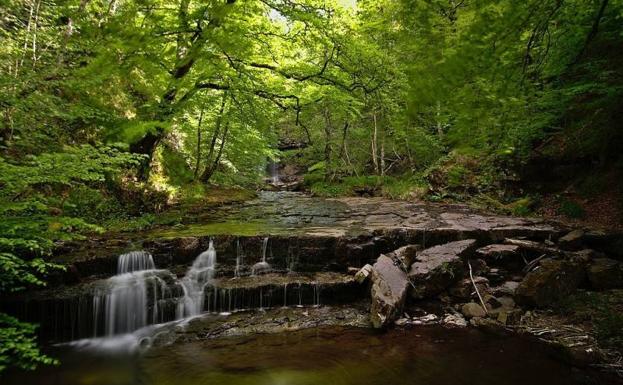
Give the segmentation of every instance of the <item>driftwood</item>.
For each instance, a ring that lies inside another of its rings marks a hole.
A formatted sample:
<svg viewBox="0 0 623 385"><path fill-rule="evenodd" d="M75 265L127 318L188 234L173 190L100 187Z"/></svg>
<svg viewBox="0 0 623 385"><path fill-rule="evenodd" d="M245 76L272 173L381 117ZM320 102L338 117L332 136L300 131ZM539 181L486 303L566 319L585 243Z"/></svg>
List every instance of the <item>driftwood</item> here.
<svg viewBox="0 0 623 385"><path fill-rule="evenodd" d="M484 310L487 315L488 313L488 312L487 308L479 291L473 277L472 268L470 263L468 259L467 263L469 268L470 279L472 283L477 295Z"/></svg>

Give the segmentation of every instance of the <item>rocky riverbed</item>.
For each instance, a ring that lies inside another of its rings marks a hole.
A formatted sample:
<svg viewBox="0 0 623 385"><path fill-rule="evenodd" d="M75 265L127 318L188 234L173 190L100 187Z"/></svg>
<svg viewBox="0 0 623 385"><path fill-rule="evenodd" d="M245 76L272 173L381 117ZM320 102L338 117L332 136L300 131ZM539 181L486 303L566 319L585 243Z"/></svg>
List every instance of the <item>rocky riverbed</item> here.
<svg viewBox="0 0 623 385"><path fill-rule="evenodd" d="M157 322L171 321L184 291L179 281L194 259L212 242L217 258L215 277L204 289L205 316L191 318L180 330L178 321L164 334L150 335L150 345L184 344L192 341L267 333L277 333L325 326L372 327L384 330L438 324L450 329L476 327L494 333L520 333L550 344L571 365L580 367L597 366L616 372L620 370L620 354L610 346L602 346L595 326L580 317L559 312L559 304L581 295L622 298L613 294L623 287L621 235L587 229L573 229L535 219L507 217L476 212L462 205L431 205L372 198L320 199L293 193L262 193L257 200L211 210L174 229L159 229L146 233L92 239L82 243L60 244L54 260L67 266L67 271L57 277L51 287L2 300L3 308L26 319L42 323L42 334L50 340L63 341L98 335L96 302L91 299L116 271L118 254L133 250L146 250L157 268L153 274L159 289L146 288L145 312ZM259 263L268 267L265 272L251 274ZM613 310L623 305L613 300Z"/></svg>

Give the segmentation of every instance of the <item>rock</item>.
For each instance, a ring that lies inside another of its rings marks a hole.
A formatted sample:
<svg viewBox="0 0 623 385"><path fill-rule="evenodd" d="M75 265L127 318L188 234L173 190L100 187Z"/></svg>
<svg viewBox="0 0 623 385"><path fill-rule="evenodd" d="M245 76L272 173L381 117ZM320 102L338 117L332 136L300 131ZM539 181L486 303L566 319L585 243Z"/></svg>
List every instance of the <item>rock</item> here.
<svg viewBox="0 0 623 385"><path fill-rule="evenodd" d="M439 317L434 314L429 314L419 317L414 317L413 321L411 323L415 325L428 325L437 324L439 321Z"/></svg>
<svg viewBox="0 0 623 385"><path fill-rule="evenodd" d="M582 264L577 261L571 260L564 260L544 259L535 270L527 274L516 290L515 298L519 304L523 305L541 307L546 307L567 296L577 289L585 281L586 275Z"/></svg>
<svg viewBox="0 0 623 385"><path fill-rule="evenodd" d="M470 278L465 278L458 282L448 290L450 295L457 298L464 300L469 300L476 296L474 286ZM483 295L489 292L489 282L487 278L481 277L474 277L474 282L478 288L479 292Z"/></svg>
<svg viewBox="0 0 623 385"><path fill-rule="evenodd" d="M502 284L502 285L492 288L492 293L497 296L501 296L503 295L510 296L514 296L518 286L519 286L519 282L513 281L507 281Z"/></svg>
<svg viewBox="0 0 623 385"><path fill-rule="evenodd" d="M516 304L512 297L504 296L502 297L498 297L497 300L501 305L503 309L511 309L515 308Z"/></svg>
<svg viewBox="0 0 623 385"><path fill-rule="evenodd" d="M370 312L371 322L375 328L380 328L384 327L399 317L402 313L402 309L404 305L409 284L406 273L394 264L394 260L382 254L377 260L372 269L371 277L372 281L371 294L372 300Z"/></svg>
<svg viewBox="0 0 623 385"><path fill-rule="evenodd" d="M593 230L586 233L584 237L584 240L588 247L607 254L612 258L619 260L623 260L623 233L609 233L602 231Z"/></svg>
<svg viewBox="0 0 623 385"><path fill-rule="evenodd" d="M484 260L479 258L480 259L475 259L470 261L470 262L472 269L473 275L483 275L488 273L490 269L489 268L487 264Z"/></svg>
<svg viewBox="0 0 623 385"><path fill-rule="evenodd" d="M487 314L483 308L482 307L482 306L474 302L464 304L461 308L461 313L468 319L476 317L485 317Z"/></svg>
<svg viewBox="0 0 623 385"><path fill-rule="evenodd" d="M502 309L494 314L497 321L502 324L510 326L511 325L516 325L520 323L523 312L521 309L506 309L502 308Z"/></svg>
<svg viewBox="0 0 623 385"><path fill-rule="evenodd" d="M607 258L599 258L594 260L589 266L587 270L588 279L592 287L597 290L602 290L623 288L623 267L621 263L615 260Z"/></svg>
<svg viewBox="0 0 623 385"><path fill-rule="evenodd" d="M467 322L463 316L457 313L458 314L449 314L442 319L442 324L447 326L456 327L465 327L467 326Z"/></svg>
<svg viewBox="0 0 623 385"><path fill-rule="evenodd" d="M197 255L200 251L200 240L195 237L181 237L176 240L176 250L175 250L177 254L186 257L193 257Z"/></svg>
<svg viewBox="0 0 623 385"><path fill-rule="evenodd" d="M373 268L371 264L367 264L361 268L355 275L355 281L360 284L363 284L369 277L372 273Z"/></svg>
<svg viewBox="0 0 623 385"><path fill-rule="evenodd" d="M583 243L583 240L585 233L583 230L577 229L579 230L574 230L562 237L558 241L558 243L561 248L565 250L577 250L581 248Z"/></svg>
<svg viewBox="0 0 623 385"><path fill-rule="evenodd" d="M270 273L272 270L271 266L266 262L259 262L255 264L252 267L251 272L252 270L252 275L258 275Z"/></svg>
<svg viewBox="0 0 623 385"><path fill-rule="evenodd" d="M406 270L415 262L417 254L421 249L421 245L407 245L396 250L390 253L386 254L389 257L400 262L405 270Z"/></svg>
<svg viewBox="0 0 623 385"><path fill-rule="evenodd" d="M416 257L416 261L412 264L408 275L413 286L411 290L411 296L415 299L421 299L439 294L444 290L462 277L463 271L463 262L461 258L469 255L476 245L476 241L472 239L469 240L457 241L433 247L419 252Z"/></svg>
<svg viewBox="0 0 623 385"><path fill-rule="evenodd" d="M494 244L483 247L476 250L476 254L487 261L495 261L502 260L507 258L516 256L519 253L520 247L516 245L498 244Z"/></svg>

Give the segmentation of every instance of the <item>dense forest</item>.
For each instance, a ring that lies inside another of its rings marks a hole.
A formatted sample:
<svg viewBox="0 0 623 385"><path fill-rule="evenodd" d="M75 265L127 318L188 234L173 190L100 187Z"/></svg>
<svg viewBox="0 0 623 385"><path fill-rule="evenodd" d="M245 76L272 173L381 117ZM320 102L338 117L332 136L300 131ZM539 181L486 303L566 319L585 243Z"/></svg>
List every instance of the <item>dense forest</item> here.
<svg viewBox="0 0 623 385"><path fill-rule="evenodd" d="M467 201L480 207L515 215L546 215L591 220L610 227L621 226L623 203L623 124L623 0L357 0L105 0L3 0L0 9L0 260L0 292L5 294L45 283L45 274L60 268L46 259L59 243L109 231L134 231L181 220L174 215L160 215L174 209L244 198L263 184L269 162L289 165L300 171L306 191L322 196L368 194L408 200ZM12 365L27 368L54 361L38 352L33 326L0 313L0 370Z"/></svg>

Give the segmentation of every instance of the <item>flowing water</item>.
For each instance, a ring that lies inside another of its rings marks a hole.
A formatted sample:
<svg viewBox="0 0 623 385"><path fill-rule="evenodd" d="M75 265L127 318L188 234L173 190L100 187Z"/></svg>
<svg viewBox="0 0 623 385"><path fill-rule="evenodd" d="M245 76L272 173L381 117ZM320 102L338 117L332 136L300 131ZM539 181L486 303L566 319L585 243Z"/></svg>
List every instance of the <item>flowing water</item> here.
<svg viewBox="0 0 623 385"><path fill-rule="evenodd" d="M572 369L554 358L544 346L518 337L502 337L485 334L473 329L446 329L439 327L421 327L408 330L393 330L382 335L366 329L336 328L311 329L295 332L182 343L152 348L143 354L125 354L90 350L74 346L54 349L53 353L60 357L62 364L57 367L46 367L32 373L9 373L6 385L128 385L132 384L155 385L252 385L274 384L305 385L555 385L607 385L616 383L613 379L596 372Z"/></svg>
<svg viewBox="0 0 623 385"><path fill-rule="evenodd" d="M267 261L266 258L267 251L269 239L270 238L266 237L263 239L262 252L262 257L261 261L253 265L252 270L252 275L255 275L270 272L272 269L270 265Z"/></svg>
<svg viewBox="0 0 623 385"><path fill-rule="evenodd" d="M184 290L184 296L183 300L179 305L177 319L201 314L204 308L205 297L204 293L206 285L214 278L216 263L216 252L214 248L213 241L210 241L208 250L201 253L195 260L181 281L182 286Z"/></svg>
<svg viewBox="0 0 623 385"><path fill-rule="evenodd" d="M99 335L102 327L104 335L111 336L131 332L145 326L149 323L155 323L159 321L159 299L164 297L168 287L160 275L169 273L162 270L156 270L152 256L148 253L143 251L135 251L118 256L117 274L106 281L106 286L97 290L93 297L93 336ZM151 293L153 301L147 296Z"/></svg>

